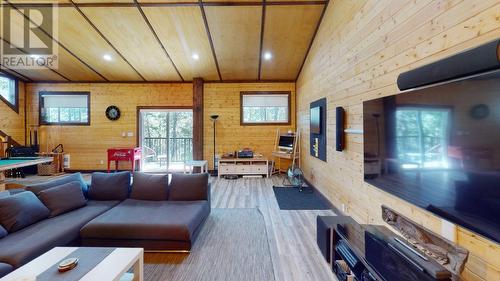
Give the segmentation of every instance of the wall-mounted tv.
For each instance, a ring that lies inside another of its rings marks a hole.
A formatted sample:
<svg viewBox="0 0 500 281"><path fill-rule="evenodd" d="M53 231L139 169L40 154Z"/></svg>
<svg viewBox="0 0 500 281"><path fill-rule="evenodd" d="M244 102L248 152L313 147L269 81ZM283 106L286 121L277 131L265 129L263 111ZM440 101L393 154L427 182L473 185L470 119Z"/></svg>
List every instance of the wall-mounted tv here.
<svg viewBox="0 0 500 281"><path fill-rule="evenodd" d="M321 108L322 107L318 106L310 109L310 129L311 133L316 134L321 134Z"/></svg>
<svg viewBox="0 0 500 281"><path fill-rule="evenodd" d="M364 102L363 107L364 141L364 171L365 181L383 190L429 211L447 220L469 229L496 242L500 241L500 69L457 80L407 91L400 94Z"/></svg>

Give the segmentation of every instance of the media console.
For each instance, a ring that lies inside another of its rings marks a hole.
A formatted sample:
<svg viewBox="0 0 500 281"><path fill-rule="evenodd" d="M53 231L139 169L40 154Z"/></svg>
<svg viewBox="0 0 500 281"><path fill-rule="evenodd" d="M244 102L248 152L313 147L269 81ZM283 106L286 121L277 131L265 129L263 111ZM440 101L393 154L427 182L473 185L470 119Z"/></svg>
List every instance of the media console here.
<svg viewBox="0 0 500 281"><path fill-rule="evenodd" d="M323 255L340 281L349 281L353 280L366 281L378 280L383 281L449 281L452 274L434 260L415 249L404 241L404 238L400 237L384 226L376 225L362 225L355 222L350 216L317 216L317 243Z"/></svg>
<svg viewBox="0 0 500 281"><path fill-rule="evenodd" d="M268 159L260 157L255 157L251 158L227 158L219 159L218 177L229 175L238 175L245 176L256 175L260 175L268 177L269 173L269 163Z"/></svg>

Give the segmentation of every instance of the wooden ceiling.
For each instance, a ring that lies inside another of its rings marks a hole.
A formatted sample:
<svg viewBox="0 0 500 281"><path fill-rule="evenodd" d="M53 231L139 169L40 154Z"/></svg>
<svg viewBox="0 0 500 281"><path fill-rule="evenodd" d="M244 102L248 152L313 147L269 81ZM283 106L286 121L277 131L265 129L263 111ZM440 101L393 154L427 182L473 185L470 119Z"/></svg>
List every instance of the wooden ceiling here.
<svg viewBox="0 0 500 281"><path fill-rule="evenodd" d="M299 73L321 20L328 1L302 0L221 0L56 0L58 13L58 33L49 37L58 48L58 68L53 70L48 69L26 70L4 70L27 81L42 82L122 82L189 81L198 76L207 81L295 81ZM54 1L48 0L4 0L5 4L19 9L32 6L43 7ZM268 61L264 57L265 52L273 55ZM111 57L111 61L103 60L104 54ZM3 32L0 37L5 41Z"/></svg>

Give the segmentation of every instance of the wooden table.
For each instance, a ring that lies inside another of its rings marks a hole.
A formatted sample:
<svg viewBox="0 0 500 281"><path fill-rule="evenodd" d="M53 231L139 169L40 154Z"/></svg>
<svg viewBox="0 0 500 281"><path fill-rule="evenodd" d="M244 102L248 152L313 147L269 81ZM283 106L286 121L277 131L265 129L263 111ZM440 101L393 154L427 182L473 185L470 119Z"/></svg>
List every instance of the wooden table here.
<svg viewBox="0 0 500 281"><path fill-rule="evenodd" d="M5 171L7 170L25 167L45 163L49 163L53 161L53 157L12 157L4 160L0 160L0 191L6 190L5 175Z"/></svg>
<svg viewBox="0 0 500 281"><path fill-rule="evenodd" d="M89 271L79 280L84 281L94 281L98 280L107 281L129 280L138 281L143 281L143 254L144 252L142 248L116 248L99 263ZM79 249L78 247L56 247L51 250L0 279L2 281L36 280L37 276L43 273L69 256L71 256L71 253ZM126 273L133 268L133 277ZM64 280L67 281L77 281L70 279ZM88 248L91 249L99 249L97 248Z"/></svg>
<svg viewBox="0 0 500 281"><path fill-rule="evenodd" d="M184 169L184 173L186 173L186 168L189 168L189 173L191 174L193 171L194 167L200 167L201 171L201 173L205 173L208 172L208 161L206 160L187 160L186 162L185 160L183 171Z"/></svg>

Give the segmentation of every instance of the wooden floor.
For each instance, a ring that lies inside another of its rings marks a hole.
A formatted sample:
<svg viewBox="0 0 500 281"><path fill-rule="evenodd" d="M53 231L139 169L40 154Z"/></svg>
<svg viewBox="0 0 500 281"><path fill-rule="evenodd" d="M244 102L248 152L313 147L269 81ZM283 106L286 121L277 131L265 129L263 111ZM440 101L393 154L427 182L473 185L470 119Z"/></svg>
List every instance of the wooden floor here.
<svg viewBox="0 0 500 281"><path fill-rule="evenodd" d="M212 176L212 208L258 208L263 215L267 233L272 263L276 281L287 281L291 280L300 281L323 281L336 280L319 251L316 244L316 215L334 215L333 211L321 210L280 210L274 195L272 185L282 185L282 177L274 176L270 178L250 178L234 180L218 179ZM53 177L41 177L36 176L16 181L25 184L49 180ZM84 179L89 180L91 175L85 174Z"/></svg>
<svg viewBox="0 0 500 281"><path fill-rule="evenodd" d="M269 243L274 272L276 281L294 280L299 281L305 280L310 281L316 280L321 281L336 280L316 246L316 215L334 215L333 211L315 210L280 210L274 195L272 185L282 185L282 179L276 175L268 179L256 178L229 180L212 178L212 208L258 208L264 217Z"/></svg>

